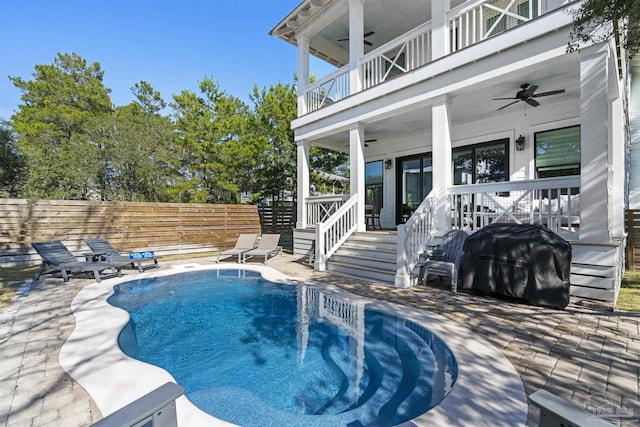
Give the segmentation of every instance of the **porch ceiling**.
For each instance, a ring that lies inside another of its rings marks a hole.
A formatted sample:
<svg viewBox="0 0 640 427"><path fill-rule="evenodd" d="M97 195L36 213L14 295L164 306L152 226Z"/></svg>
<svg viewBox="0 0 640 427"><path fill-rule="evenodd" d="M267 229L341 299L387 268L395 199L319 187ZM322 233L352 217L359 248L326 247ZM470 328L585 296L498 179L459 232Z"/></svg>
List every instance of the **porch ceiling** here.
<svg viewBox="0 0 640 427"><path fill-rule="evenodd" d="M304 34L310 38L310 51L313 55L338 67L345 65L348 61L348 40L338 41L349 37L349 22L347 2L342 0L305 0L284 19L271 30L270 34L296 46L298 36ZM365 45L365 54L370 51L422 24L431 20L431 0L403 0L400 9L396 2L387 0L367 0L364 6L364 25L365 33L375 32L365 39L372 45ZM326 25L314 26L316 21L321 21L320 14L323 10L327 11L333 7L337 10ZM452 9L466 0L450 0Z"/></svg>
<svg viewBox="0 0 640 427"><path fill-rule="evenodd" d="M541 104L537 109L548 108L556 103L578 98L580 77L579 72L579 60L577 56L568 54L553 60L531 66L526 69L505 75L499 75L484 80L476 85L453 89L449 93L452 99L451 108L452 121L454 125L463 121L468 122L477 120L495 118L519 111L525 114L525 103L519 102L501 111L497 109L511 101L494 101L493 98L513 97L523 83L539 85L538 93L560 89L564 89L566 93L537 99ZM368 146L388 141L402 136L428 131L432 126L430 108L419 107L413 110L375 121L365 122L365 138ZM349 140L348 130L314 140L313 144L341 151L348 150ZM527 105L526 110L530 112L533 107Z"/></svg>

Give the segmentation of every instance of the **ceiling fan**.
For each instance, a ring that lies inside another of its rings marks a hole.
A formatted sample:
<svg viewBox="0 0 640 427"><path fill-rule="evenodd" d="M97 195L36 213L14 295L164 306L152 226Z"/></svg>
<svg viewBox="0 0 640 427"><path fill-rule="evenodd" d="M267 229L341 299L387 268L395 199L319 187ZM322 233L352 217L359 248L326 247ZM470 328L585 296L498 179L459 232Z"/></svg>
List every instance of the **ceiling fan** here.
<svg viewBox="0 0 640 427"><path fill-rule="evenodd" d="M525 83L520 86L521 90L516 93L515 97L509 98L495 98L492 100L516 100L499 108L498 111L503 109L516 103L522 101L533 107L537 107L541 104L533 98L536 98L564 93L565 91L564 89L545 92L535 94L535 92L538 88L538 86Z"/></svg>
<svg viewBox="0 0 640 427"><path fill-rule="evenodd" d="M369 147L369 143L377 142L379 140L375 139L365 139L364 143L365 141L364 148ZM349 144L345 145L348 147L349 147Z"/></svg>
<svg viewBox="0 0 640 427"><path fill-rule="evenodd" d="M373 44L367 40L365 39L368 37L376 33L374 32L376 31L370 31L366 33L364 33L363 37L365 38L364 43L365 45L372 46ZM349 40L348 36L347 38L338 39L337 41L340 42Z"/></svg>

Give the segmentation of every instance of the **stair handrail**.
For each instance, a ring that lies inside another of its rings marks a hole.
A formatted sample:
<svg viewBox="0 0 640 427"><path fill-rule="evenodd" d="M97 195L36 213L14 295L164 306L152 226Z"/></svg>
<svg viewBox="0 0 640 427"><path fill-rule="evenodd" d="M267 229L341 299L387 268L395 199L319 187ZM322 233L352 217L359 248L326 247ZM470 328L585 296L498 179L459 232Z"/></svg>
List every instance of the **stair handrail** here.
<svg viewBox="0 0 640 427"><path fill-rule="evenodd" d="M357 228L357 203L358 197L354 194L328 218L324 221L320 222L316 225L315 258L315 269L319 271L326 271L326 263L329 258L347 239Z"/></svg>
<svg viewBox="0 0 640 427"><path fill-rule="evenodd" d="M417 264L421 254L423 254L431 244L435 236L435 212L437 204L439 198L444 197L445 189L439 189L437 190L432 190L413 213L405 224L399 224L397 228L398 241L397 250L397 268L395 282L395 287L408 288L411 284L411 272Z"/></svg>

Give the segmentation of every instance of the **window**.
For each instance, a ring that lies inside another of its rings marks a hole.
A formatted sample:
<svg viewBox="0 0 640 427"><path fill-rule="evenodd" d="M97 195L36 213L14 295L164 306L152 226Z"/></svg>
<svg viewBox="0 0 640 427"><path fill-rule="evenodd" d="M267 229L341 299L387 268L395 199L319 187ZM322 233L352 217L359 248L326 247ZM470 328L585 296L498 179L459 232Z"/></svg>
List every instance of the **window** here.
<svg viewBox="0 0 640 427"><path fill-rule="evenodd" d="M536 177L541 178L576 175L580 175L580 163L581 151L580 142L581 138L580 129L580 125L552 130L539 132L534 134L535 146L535 163Z"/></svg>
<svg viewBox="0 0 640 427"><path fill-rule="evenodd" d="M382 208L383 198L383 161L379 160L365 163L365 204L370 205L374 205L377 201Z"/></svg>
<svg viewBox="0 0 640 427"><path fill-rule="evenodd" d="M532 19L538 16L538 1L536 0L531 2L531 8L530 6L530 2L528 1L521 3L517 6L517 14L528 19Z"/></svg>
<svg viewBox="0 0 640 427"><path fill-rule="evenodd" d="M453 169L453 181L454 185L460 185L480 183L508 181L508 139L503 139L475 145L462 147L454 149L452 153Z"/></svg>

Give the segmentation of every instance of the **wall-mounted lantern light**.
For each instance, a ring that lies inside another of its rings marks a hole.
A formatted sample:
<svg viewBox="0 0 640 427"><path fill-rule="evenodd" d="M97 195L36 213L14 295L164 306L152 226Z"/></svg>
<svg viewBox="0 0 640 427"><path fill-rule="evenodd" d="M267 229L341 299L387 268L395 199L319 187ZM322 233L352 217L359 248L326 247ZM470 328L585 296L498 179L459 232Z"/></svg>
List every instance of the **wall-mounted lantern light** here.
<svg viewBox="0 0 640 427"><path fill-rule="evenodd" d="M391 169L392 167L392 161L391 159L387 159L387 161L386 159L384 163L385 165L385 169Z"/></svg>
<svg viewBox="0 0 640 427"><path fill-rule="evenodd" d="M516 150L517 151L523 151L525 148L525 140L524 136L520 135L515 142Z"/></svg>

